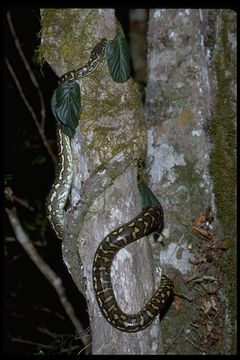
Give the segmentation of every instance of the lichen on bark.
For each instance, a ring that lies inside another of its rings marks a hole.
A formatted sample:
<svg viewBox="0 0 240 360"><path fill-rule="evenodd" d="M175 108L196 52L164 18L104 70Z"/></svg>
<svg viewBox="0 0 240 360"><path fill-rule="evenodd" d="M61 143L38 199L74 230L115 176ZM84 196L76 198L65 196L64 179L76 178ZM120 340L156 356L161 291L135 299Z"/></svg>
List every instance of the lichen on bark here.
<svg viewBox="0 0 240 360"><path fill-rule="evenodd" d="M236 12L229 10L220 10L217 19L211 18L209 25L209 32L215 34L216 43L214 49L210 46L212 57L212 69L214 73L215 80L213 84L214 94L214 100L211 116L207 130L211 138L213 146L211 154L210 173L213 180L213 184L217 208L217 213L222 229L222 236L220 240L220 247L223 242L226 245L221 261L223 272L228 278L224 286L227 298L227 308L231 315L226 314L226 326L229 335L226 338L226 342L229 353L236 353L236 288L237 284L236 273L237 264L236 253L236 227L237 223L236 218L236 186L237 182L236 145Z"/></svg>
<svg viewBox="0 0 240 360"><path fill-rule="evenodd" d="M95 71L80 81L82 111L79 125L72 143L74 174L70 205L66 214L65 236L63 242L63 258L77 286L81 288L81 281L84 276L86 286L84 290L87 297L92 333L92 352L100 354L155 354L159 346L157 319L151 328L144 330L144 338L142 333L130 334L118 331L108 324L101 314L96 302L92 284L92 263L97 246L107 233L130 220L141 210L140 199L137 184L137 160L145 154L146 140L141 99L138 87L131 79L123 84L114 83L108 72L106 60ZM85 64L88 60L91 49L103 36L112 41L115 35L115 22L114 11L110 9L50 9L42 11L42 42L40 50L44 55L57 75L61 76L64 72ZM126 311L134 311L150 298L153 288L151 261L146 262L150 252L144 239L139 245L133 244L115 259L113 282L116 277L114 289L120 302Z"/></svg>
<svg viewBox="0 0 240 360"><path fill-rule="evenodd" d="M205 246L191 232L191 220L209 205L213 210L215 219L213 224L216 235L211 246L215 249L212 253L214 261L202 266L209 275L220 274L217 278L218 287L216 294L219 323L215 329L216 343L205 347L206 352L232 353L235 336L227 326L231 317L231 329L235 329L236 285L236 263L230 264L230 258L235 259L236 203L236 140L235 87L236 76L235 71L235 51L236 41L235 36L236 18L235 13L227 10L175 9L151 9L150 14L148 40L149 44L148 63L149 78L146 92L146 120L148 128L148 171L150 184L163 205L165 213L165 225L161 244L152 244L156 267L159 261L172 271L177 291L189 293L182 280L197 274L198 262ZM184 334L184 324L191 335L190 323L195 321L200 308L207 299L207 294L202 293L190 304L183 301L180 306L180 313L175 314L173 306L167 315L173 319L177 333ZM198 353L205 350L190 341L176 341L168 321L163 323L163 333L166 339L165 348L170 353ZM220 270L222 260L231 281L221 288L223 274ZM206 327L202 334L206 345L209 341L210 336ZM226 241L220 245L226 234L231 246L226 248ZM225 329L220 331L225 316ZM228 305L224 316L225 301ZM189 262L193 263L197 258L195 268ZM224 247L225 255L221 252ZM223 334L227 333L228 340Z"/></svg>

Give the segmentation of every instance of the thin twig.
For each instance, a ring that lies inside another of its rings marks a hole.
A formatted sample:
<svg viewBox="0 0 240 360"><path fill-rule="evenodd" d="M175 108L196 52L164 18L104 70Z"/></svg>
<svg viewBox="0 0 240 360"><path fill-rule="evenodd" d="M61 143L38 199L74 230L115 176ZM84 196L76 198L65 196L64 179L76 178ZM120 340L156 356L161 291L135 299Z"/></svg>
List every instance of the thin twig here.
<svg viewBox="0 0 240 360"><path fill-rule="evenodd" d="M177 247L181 244L183 239L184 239L184 233L178 241L174 249L173 250L171 255L168 260L169 262L172 258L172 257L176 251Z"/></svg>
<svg viewBox="0 0 240 360"><path fill-rule="evenodd" d="M84 332L82 325L76 317L73 309L65 294L65 290L62 284L61 280L45 262L40 256L30 241L28 237L22 227L16 214L16 208L11 209L5 208L8 215L9 220L13 228L16 237L19 242L27 253L31 259L42 273L47 279L54 288L57 293L62 304L65 310L76 330L79 334ZM85 335L81 337L81 339L85 347L89 344L89 335Z"/></svg>
<svg viewBox="0 0 240 360"><path fill-rule="evenodd" d="M44 327L40 327L40 326L36 328L36 332L37 331L52 338L52 339L56 339L56 334L50 331L46 328Z"/></svg>
<svg viewBox="0 0 240 360"><path fill-rule="evenodd" d="M184 330L184 327L179 333L168 347L164 353L164 355L168 353L169 350L172 346L182 334Z"/></svg>
<svg viewBox="0 0 240 360"><path fill-rule="evenodd" d="M200 278L196 278L191 280L186 281L189 282L191 281L193 283L200 283L206 281L217 281L217 279L215 277L211 276L204 275Z"/></svg>
<svg viewBox="0 0 240 360"><path fill-rule="evenodd" d="M176 296L184 299L190 302L194 301L192 300L194 299L190 298L183 294L174 292L174 296Z"/></svg>
<svg viewBox="0 0 240 360"><path fill-rule="evenodd" d="M205 353L205 350L199 346L195 344L188 338L185 339L196 349L199 350L202 354Z"/></svg>
<svg viewBox="0 0 240 360"><path fill-rule="evenodd" d="M93 343L89 343L89 344L82 348L78 353L78 355L82 353L85 349L91 345Z"/></svg>
<svg viewBox="0 0 240 360"><path fill-rule="evenodd" d="M15 45L23 62L33 84L36 88L39 95L40 102L41 108L41 127L44 127L45 124L46 114L45 104L43 98L42 93L37 80L34 74L31 69L31 68L23 51L21 45L14 28L9 10L6 14L10 29L14 39Z"/></svg>
<svg viewBox="0 0 240 360"><path fill-rule="evenodd" d="M35 209L31 206L29 205L27 201L20 198L15 195L13 195L13 200L29 210L29 211L33 212Z"/></svg>
<svg viewBox="0 0 240 360"><path fill-rule="evenodd" d="M199 278L199 276L197 275L193 275L192 277L184 281L187 283L194 281L194 280ZM204 274L206 271L206 269L204 269L201 276L204 276Z"/></svg>
<svg viewBox="0 0 240 360"><path fill-rule="evenodd" d="M52 345L50 344L51 345L42 344L34 342L20 338L15 337L11 336L10 338L12 342L16 342L32 345L34 345L40 348L45 349L51 349Z"/></svg>
<svg viewBox="0 0 240 360"><path fill-rule="evenodd" d="M11 74L14 80L21 97L22 98L24 103L29 111L33 119L38 131L43 143L52 159L55 164L56 162L56 158L51 149L45 136L44 130L43 129L40 125L35 112L28 101L24 93L21 85L12 67L7 58L5 58L5 61L9 71Z"/></svg>
<svg viewBox="0 0 240 360"><path fill-rule="evenodd" d="M4 190L4 194L7 200L13 203L16 202L20 204L22 206L28 209L28 210L33 212L35 209L31 206L29 205L27 201L20 198L15 195L14 195L13 191L10 186L5 186Z"/></svg>

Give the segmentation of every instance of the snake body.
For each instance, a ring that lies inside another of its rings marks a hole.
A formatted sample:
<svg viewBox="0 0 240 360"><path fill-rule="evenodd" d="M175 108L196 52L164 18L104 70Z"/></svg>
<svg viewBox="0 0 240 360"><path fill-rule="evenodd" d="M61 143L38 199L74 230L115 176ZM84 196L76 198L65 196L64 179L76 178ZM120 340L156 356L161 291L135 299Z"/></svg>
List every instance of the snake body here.
<svg viewBox="0 0 240 360"><path fill-rule="evenodd" d="M46 204L47 216L58 238L62 239L64 230L64 210L68 197L72 183L73 173L72 156L70 138L62 132L62 131L57 125L58 164L56 177L46 200ZM103 60L104 58L105 50L107 41L104 37L91 51L88 63L82 67L66 73L60 77L59 83L75 81L79 80L88 75L96 69Z"/></svg>
<svg viewBox="0 0 240 360"><path fill-rule="evenodd" d="M163 208L159 206L145 207L142 212L129 222L121 226L114 230L105 237L98 247L95 254L93 264L93 284L99 306L104 317L111 325L119 330L127 332L135 332L140 331L149 326L168 301L173 295L173 290L174 286L172 281L165 275L162 276L160 287L157 291L142 309L137 314L128 314L123 312L118 305L114 293L111 281L111 268L112 262L117 252L129 244L162 228L163 222Z"/></svg>
<svg viewBox="0 0 240 360"><path fill-rule="evenodd" d="M87 64L79 69L70 71L64 74L60 77L60 83L67 81L68 82L79 80L84 77L87 76L95 70L103 60L104 58L107 41L104 37L92 50L90 54L89 60Z"/></svg>
<svg viewBox="0 0 240 360"><path fill-rule="evenodd" d="M171 297L173 296L174 288L173 282L165 275L162 276L160 287L157 291L142 309L137 314L128 314L123 312L120 308L115 297L111 281L111 266L116 253L124 247L133 242L156 231L160 231L163 226L163 208L159 205L144 208L142 212L132 220L109 233L103 240L98 247L95 253L92 270L94 290L99 307L104 317L111 325L119 330L127 332L135 332L140 331L149 326ZM58 168L56 177L46 201L47 212L47 216L58 237L62 239L64 231L64 210L71 187L73 175L72 154L70 140L57 126L58 150ZM107 40L104 38L91 51L88 63L84 66L76 70L70 71L61 76L59 83L79 80L94 71L102 61L104 57Z"/></svg>
<svg viewBox="0 0 240 360"><path fill-rule="evenodd" d="M64 209L70 190L72 182L73 174L72 155L70 141L69 137L66 135L57 127L57 133L58 155L58 161L57 172L55 180L53 184L46 200L46 204L47 216L58 238L62 239L64 230Z"/></svg>

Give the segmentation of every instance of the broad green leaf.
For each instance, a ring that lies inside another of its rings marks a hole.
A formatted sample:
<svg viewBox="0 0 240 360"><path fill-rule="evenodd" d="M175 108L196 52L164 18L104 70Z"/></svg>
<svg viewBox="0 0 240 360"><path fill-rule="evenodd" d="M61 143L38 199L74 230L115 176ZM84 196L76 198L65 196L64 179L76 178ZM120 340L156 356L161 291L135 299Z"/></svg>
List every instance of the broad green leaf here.
<svg viewBox="0 0 240 360"><path fill-rule="evenodd" d="M73 129L69 127L64 125L63 123L59 122L59 126L58 124L59 127L68 137L73 138L75 134L75 129Z"/></svg>
<svg viewBox="0 0 240 360"><path fill-rule="evenodd" d="M118 26L115 39L107 42L106 49L106 55L109 71L111 76L113 80L119 83L127 81L130 76L131 71L130 62L130 51L129 46L121 26Z"/></svg>
<svg viewBox="0 0 240 360"><path fill-rule="evenodd" d="M152 206L156 205L157 206L161 206L161 205L159 201L155 195L151 190L144 182L140 182L139 186L142 203L142 207L144 208L148 206Z"/></svg>
<svg viewBox="0 0 240 360"><path fill-rule="evenodd" d="M54 92L52 97L51 104L52 111L59 125L63 131L67 129L66 135L73 137L80 118L81 108L80 92L80 88L78 82L73 81L69 83L68 82L64 82L57 87Z"/></svg>

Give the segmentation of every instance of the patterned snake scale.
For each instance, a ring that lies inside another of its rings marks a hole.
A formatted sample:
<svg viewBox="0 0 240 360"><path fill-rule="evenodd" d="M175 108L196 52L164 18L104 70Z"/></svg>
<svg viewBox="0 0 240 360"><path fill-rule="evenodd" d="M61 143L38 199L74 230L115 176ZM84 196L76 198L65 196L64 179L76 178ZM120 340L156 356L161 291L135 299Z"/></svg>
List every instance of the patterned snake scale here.
<svg viewBox="0 0 240 360"><path fill-rule="evenodd" d="M140 214L129 222L114 230L105 237L98 247L94 257L92 275L93 273L93 283L97 301L101 311L106 320L114 327L121 331L130 332L135 332L140 331L149 326L168 301L173 295L173 282L165 275L162 276L160 287L158 290L142 309L137 314L127 314L122 311L118 305L115 297L111 281L111 266L116 253L124 247L133 242L163 228L163 209L159 206L145 207ZM73 174L72 157L70 139L57 126L58 148L58 168L56 177L46 201L47 211L47 216L58 237L62 239L64 231L64 210L71 187ZM104 58L107 41L104 37L91 51L88 63L84 66L76 70L70 71L61 76L59 83L79 80L88 75L97 68Z"/></svg>
<svg viewBox="0 0 240 360"><path fill-rule="evenodd" d="M58 164L56 177L46 200L46 206L47 216L58 238L62 239L64 231L64 210L72 184L73 173L72 156L70 139L57 125ZM104 37L91 51L88 63L84 66L76 70L70 71L60 77L59 83L75 81L79 80L88 75L95 70L104 59L105 51L107 41Z"/></svg>
<svg viewBox="0 0 240 360"><path fill-rule="evenodd" d="M99 306L104 317L111 325L119 330L127 332L138 332L149 326L165 305L174 293L174 286L172 281L165 275L162 276L160 287L157 291L142 309L137 314L128 314L123 312L118 305L114 293L111 281L111 266L114 258L117 252L129 244L162 228L163 224L163 209L159 206L151 206L143 209L142 212L129 222L121 226L114 230L105 237L98 247L96 251L93 263L93 284Z"/></svg>

